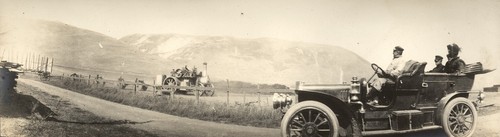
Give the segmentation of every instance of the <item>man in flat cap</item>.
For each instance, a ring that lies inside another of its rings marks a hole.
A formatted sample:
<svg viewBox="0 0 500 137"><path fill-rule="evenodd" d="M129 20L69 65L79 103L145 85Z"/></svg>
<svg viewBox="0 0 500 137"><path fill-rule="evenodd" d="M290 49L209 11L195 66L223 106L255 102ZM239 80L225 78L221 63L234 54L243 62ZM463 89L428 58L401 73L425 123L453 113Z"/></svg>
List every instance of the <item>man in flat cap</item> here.
<svg viewBox="0 0 500 137"><path fill-rule="evenodd" d="M446 63L444 68L444 72L449 73L463 73L465 69L465 63L463 60L458 57L458 53L459 53L461 49L460 48L457 44L454 43L452 44L447 45L448 53L447 58L448 56L448 60Z"/></svg>
<svg viewBox="0 0 500 137"><path fill-rule="evenodd" d="M445 67L442 63L443 57L438 55L436 55L435 58L434 63L435 61L436 67L434 68L430 71L428 72L435 73L443 73L444 71L444 67Z"/></svg>
<svg viewBox="0 0 500 137"><path fill-rule="evenodd" d="M387 75L383 75L381 72L377 72L379 77L377 80L376 78L372 84L372 88L371 88L367 96L368 101L369 99L369 104L374 105L378 104L378 100L377 98L379 95L383 86L387 83L394 83L397 77L401 75L407 61L406 59L402 57L402 54L404 50L401 46L396 46L393 50L393 59L385 71Z"/></svg>

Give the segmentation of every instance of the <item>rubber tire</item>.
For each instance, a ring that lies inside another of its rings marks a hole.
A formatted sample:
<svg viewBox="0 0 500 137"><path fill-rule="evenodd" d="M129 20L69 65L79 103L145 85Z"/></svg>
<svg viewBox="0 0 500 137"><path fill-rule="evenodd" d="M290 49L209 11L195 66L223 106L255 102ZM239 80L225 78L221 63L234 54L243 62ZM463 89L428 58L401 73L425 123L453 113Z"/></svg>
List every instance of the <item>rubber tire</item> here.
<svg viewBox="0 0 500 137"><path fill-rule="evenodd" d="M283 118L281 124L281 135L284 137L288 137L286 134L287 127L288 123L292 117L293 116L298 112L305 109L309 109L314 108L326 114L331 119L331 123L330 123L333 127L334 128L334 132L332 137L338 137L339 133L338 131L339 129L339 123L337 118L334 112L327 106L322 103L315 101L304 101L291 106L291 107L286 113Z"/></svg>
<svg viewBox="0 0 500 137"><path fill-rule="evenodd" d="M469 107L472 112L473 117L474 119L472 129L472 131L467 135L463 137L468 137L472 136L477 126L478 114L475 107L471 101L467 99L462 97L458 97L448 102L444 109L442 117L442 127L445 132L449 137L453 137L452 131L448 128L448 121L449 115L451 112L452 108L456 105L460 103L464 103Z"/></svg>

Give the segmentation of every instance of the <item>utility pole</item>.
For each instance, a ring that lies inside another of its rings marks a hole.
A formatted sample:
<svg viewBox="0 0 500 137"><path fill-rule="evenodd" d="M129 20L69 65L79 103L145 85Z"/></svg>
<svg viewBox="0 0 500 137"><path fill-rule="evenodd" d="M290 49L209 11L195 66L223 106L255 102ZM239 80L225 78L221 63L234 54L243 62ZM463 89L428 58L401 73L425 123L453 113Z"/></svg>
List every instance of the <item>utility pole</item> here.
<svg viewBox="0 0 500 137"><path fill-rule="evenodd" d="M31 61L31 70L35 70L35 55L34 57L35 53L33 53L30 55Z"/></svg>
<svg viewBox="0 0 500 137"><path fill-rule="evenodd" d="M46 71L43 69L45 69L44 65L45 67L45 57L42 56L40 66L40 70L42 71Z"/></svg>
<svg viewBox="0 0 500 137"><path fill-rule="evenodd" d="M45 72L48 72L47 67L48 69L48 57L46 57L45 64Z"/></svg>
<svg viewBox="0 0 500 137"><path fill-rule="evenodd" d="M13 52L14 52L12 48L10 51L10 57L8 61L10 62L14 62L13 57Z"/></svg>
<svg viewBox="0 0 500 137"><path fill-rule="evenodd" d="M4 60L3 59L5 55L5 50L7 49L4 49L2 53L2 55L0 59L0 60Z"/></svg>
<svg viewBox="0 0 500 137"><path fill-rule="evenodd" d="M51 59L51 65L50 70L51 74L53 69L54 58Z"/></svg>
<svg viewBox="0 0 500 137"><path fill-rule="evenodd" d="M40 71L41 67L40 69L41 63L40 65L41 61L41 56L39 53L38 57L37 62L38 60L37 65L37 71Z"/></svg>
<svg viewBox="0 0 500 137"><path fill-rule="evenodd" d="M44 61L45 57L42 56L40 62L40 71L45 71L42 69L46 68L44 67L45 59Z"/></svg>
<svg viewBox="0 0 500 137"><path fill-rule="evenodd" d="M32 60L31 61L32 66L31 64L32 70L35 70L35 53L32 53L31 56Z"/></svg>
<svg viewBox="0 0 500 137"><path fill-rule="evenodd" d="M21 62L19 59L19 53L20 52L16 51L16 60L17 62L16 63L20 64Z"/></svg>
<svg viewBox="0 0 500 137"><path fill-rule="evenodd" d="M25 55L27 55L25 58L25 62L24 66L25 64L24 69L27 70L28 68L28 63L27 65L28 61L28 57L29 53Z"/></svg>

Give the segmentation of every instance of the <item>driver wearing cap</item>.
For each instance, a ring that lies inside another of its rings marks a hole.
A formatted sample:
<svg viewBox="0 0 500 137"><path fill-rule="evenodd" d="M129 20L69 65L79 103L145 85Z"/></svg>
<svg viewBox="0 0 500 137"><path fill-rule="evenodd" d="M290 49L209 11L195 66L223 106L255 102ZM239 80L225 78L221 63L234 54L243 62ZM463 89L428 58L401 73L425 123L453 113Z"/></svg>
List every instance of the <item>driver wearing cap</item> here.
<svg viewBox="0 0 500 137"><path fill-rule="evenodd" d="M446 67L442 64L443 58L442 56L436 55L435 58L434 62L436 63L436 67L434 68L430 71L428 72L437 73L443 73L444 71L444 67Z"/></svg>
<svg viewBox="0 0 500 137"><path fill-rule="evenodd" d="M385 71L385 75L381 72L377 71L379 78L374 80L374 81L372 85L373 88L371 88L366 98L370 101L369 104L375 105L379 103L377 98L384 84L390 82L394 83L397 77L401 75L407 61L407 60L402 57L402 54L404 50L401 46L396 46L393 50L393 59Z"/></svg>

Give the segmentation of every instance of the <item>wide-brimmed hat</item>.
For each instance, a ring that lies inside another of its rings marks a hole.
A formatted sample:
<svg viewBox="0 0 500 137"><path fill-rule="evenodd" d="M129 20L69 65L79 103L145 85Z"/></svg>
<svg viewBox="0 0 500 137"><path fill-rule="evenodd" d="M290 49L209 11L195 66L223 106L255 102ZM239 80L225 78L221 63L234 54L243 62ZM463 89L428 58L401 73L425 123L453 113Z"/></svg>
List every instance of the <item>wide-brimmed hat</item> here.
<svg viewBox="0 0 500 137"><path fill-rule="evenodd" d="M448 48L450 55L451 53L452 58L453 56L457 56L458 54L461 50L461 48L456 44L455 43L447 45L447 50Z"/></svg>

